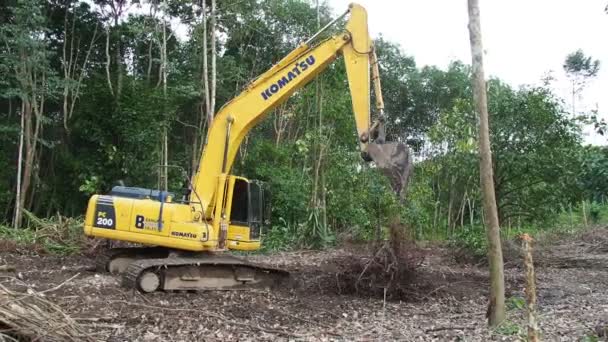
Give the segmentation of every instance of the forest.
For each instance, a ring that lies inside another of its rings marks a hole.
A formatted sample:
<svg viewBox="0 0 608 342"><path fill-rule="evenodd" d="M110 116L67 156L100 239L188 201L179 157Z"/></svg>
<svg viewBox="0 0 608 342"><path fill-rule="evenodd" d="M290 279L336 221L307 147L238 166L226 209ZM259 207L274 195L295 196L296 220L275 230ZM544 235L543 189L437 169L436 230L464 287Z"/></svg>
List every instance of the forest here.
<svg viewBox="0 0 608 342"><path fill-rule="evenodd" d="M108 193L115 184L169 190L180 195L195 172L215 113L252 81L334 18L336 12L327 3L299 0L2 0L0 8L0 237L20 242L41 238L35 233L40 227L67 222L78 240L89 196ZM339 61L271 113L244 138L231 174L263 181L271 191L271 223L262 232L263 253L326 249L387 238L392 219L398 216L411 240L458 247L479 262L487 253L480 182L478 118L473 97L472 69L468 61L453 60L447 68L416 63L415 51L379 36L374 38L386 108L388 140L406 143L413 153L413 173L403 202L393 195L387 179L360 157L345 67ZM599 111L580 105L587 87L604 65L579 49L563 57L564 69L554 71L568 77L572 98L558 97L551 75L532 85L513 85L490 75L487 86L494 187L502 238L507 241L521 234L575 233L608 222L608 148L586 143L583 131L590 128L601 136L607 129ZM66 242L43 238L44 250L65 255L82 249Z"/></svg>
<svg viewBox="0 0 608 342"><path fill-rule="evenodd" d="M15 211L17 201L36 217L83 216L89 195L108 192L114 184L161 188L167 178L169 189L179 192L196 167L207 131L207 121L227 101L240 93L245 85L318 30L315 4L299 1L219 1L212 16L186 1L141 2L119 1L51 1L23 0L3 2L1 13L1 97L0 218L6 224L27 225ZM282 249L294 246L328 246L341 238L369 240L391 211L403 217L417 239L469 239L474 243L482 225L477 160L477 127L473 107L469 65L454 60L446 70L431 66L419 66L403 47L379 37L376 42L387 115L389 140L408 142L415 155L415 169L405 205L396 204L384 181L359 159L344 67L338 62L312 84L278 108L246 138L232 173L267 182L272 192L272 225L265 234L267 249ZM513 230L554 227L558 220L599 220L608 189L605 175L608 155L605 147L585 145L581 127L592 124L602 131L597 112L578 112L574 103L600 66L580 51L571 55L572 67L562 70L572 79L574 99L565 101L554 94L549 77L539 86L512 86L494 77L488 84L495 187L501 224ZM319 8L321 25L329 21L332 14L327 4Z"/></svg>

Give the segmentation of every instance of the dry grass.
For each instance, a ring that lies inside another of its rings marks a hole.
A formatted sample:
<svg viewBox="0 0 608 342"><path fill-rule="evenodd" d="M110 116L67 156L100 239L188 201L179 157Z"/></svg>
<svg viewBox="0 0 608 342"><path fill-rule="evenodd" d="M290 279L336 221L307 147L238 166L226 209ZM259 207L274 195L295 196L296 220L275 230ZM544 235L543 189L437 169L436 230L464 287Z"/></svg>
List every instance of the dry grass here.
<svg viewBox="0 0 608 342"><path fill-rule="evenodd" d="M64 255L73 254L79 252L89 252L96 247L96 242L86 238L83 233L83 223L81 218L71 218L58 215L46 219L42 219L29 212L24 211L27 221L27 226L19 229L0 225L0 247L5 251L32 253L47 253Z"/></svg>

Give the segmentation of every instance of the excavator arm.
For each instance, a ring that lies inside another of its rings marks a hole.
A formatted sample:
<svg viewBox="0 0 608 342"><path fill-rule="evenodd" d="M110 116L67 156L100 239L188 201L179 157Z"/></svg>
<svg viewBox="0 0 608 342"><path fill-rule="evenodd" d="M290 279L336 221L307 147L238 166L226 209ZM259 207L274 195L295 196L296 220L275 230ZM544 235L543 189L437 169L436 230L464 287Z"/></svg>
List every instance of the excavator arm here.
<svg viewBox="0 0 608 342"><path fill-rule="evenodd" d="M364 8L352 3L347 12L350 16L343 32L315 44L316 35L301 45L248 85L242 93L222 107L215 117L209 131L208 142L202 153L200 164L193 180L193 193L198 197L191 200L200 201L204 213L213 214L213 208L217 211L223 200L217 193L223 193L226 176L234 161L241 143L250 130L264 118L266 114L285 101L296 92L321 73L337 58L342 55L345 62L353 109L361 150L365 153L371 152L377 155L377 146L368 151L368 146L377 133L381 133L377 141L383 143L383 105L376 59L371 38L368 33L367 14ZM374 84L377 106L380 113L379 121L370 126L370 64ZM341 16L326 26L326 28L342 17ZM215 215L222 215L218 210Z"/></svg>

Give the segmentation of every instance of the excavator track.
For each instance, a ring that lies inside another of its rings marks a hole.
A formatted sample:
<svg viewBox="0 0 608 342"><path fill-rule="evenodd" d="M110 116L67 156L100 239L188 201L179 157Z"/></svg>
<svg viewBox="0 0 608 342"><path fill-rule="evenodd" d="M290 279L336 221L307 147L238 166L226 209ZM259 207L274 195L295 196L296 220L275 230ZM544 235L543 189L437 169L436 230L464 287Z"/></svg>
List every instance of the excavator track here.
<svg viewBox="0 0 608 342"><path fill-rule="evenodd" d="M172 291L231 290L247 290L259 288L271 288L281 284L290 277L287 271L250 263L242 259L226 255L205 254L193 256L146 259L137 260L130 263L122 278L123 286L130 288L135 288L142 292L147 293L159 290Z"/></svg>
<svg viewBox="0 0 608 342"><path fill-rule="evenodd" d="M149 258L165 258L169 256L170 251L164 248L158 247L127 247L123 248L113 248L104 253L96 258L96 270L99 272L109 272L115 274L120 274L125 272L130 263L136 260Z"/></svg>

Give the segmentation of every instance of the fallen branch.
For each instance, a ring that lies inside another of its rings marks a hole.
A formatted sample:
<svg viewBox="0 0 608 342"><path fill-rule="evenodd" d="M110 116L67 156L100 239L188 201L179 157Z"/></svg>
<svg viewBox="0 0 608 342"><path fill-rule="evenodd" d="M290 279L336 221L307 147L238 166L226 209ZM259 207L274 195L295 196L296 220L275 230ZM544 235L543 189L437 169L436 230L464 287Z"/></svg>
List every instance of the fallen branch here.
<svg viewBox="0 0 608 342"><path fill-rule="evenodd" d="M0 272L12 272L16 270L14 266L8 265L0 265Z"/></svg>
<svg viewBox="0 0 608 342"><path fill-rule="evenodd" d="M74 317L76 318L72 318L76 321L95 322L105 321L109 321L113 319L113 317Z"/></svg>
<svg viewBox="0 0 608 342"><path fill-rule="evenodd" d="M78 273L63 282L52 288L39 292L39 294L42 294L55 291L59 289L69 282L74 279L80 275L80 273Z"/></svg>
<svg viewBox="0 0 608 342"><path fill-rule="evenodd" d="M0 336L8 336L13 339L22 340L67 341L92 341L92 338L83 331L82 326L65 313L55 304L45 299L37 293L25 294L12 291L0 284L0 327L2 331Z"/></svg>
<svg viewBox="0 0 608 342"><path fill-rule="evenodd" d="M475 327L465 326L448 326L444 327L440 327L427 329L424 331L427 333L431 332L435 332L449 330L468 330L475 329Z"/></svg>

